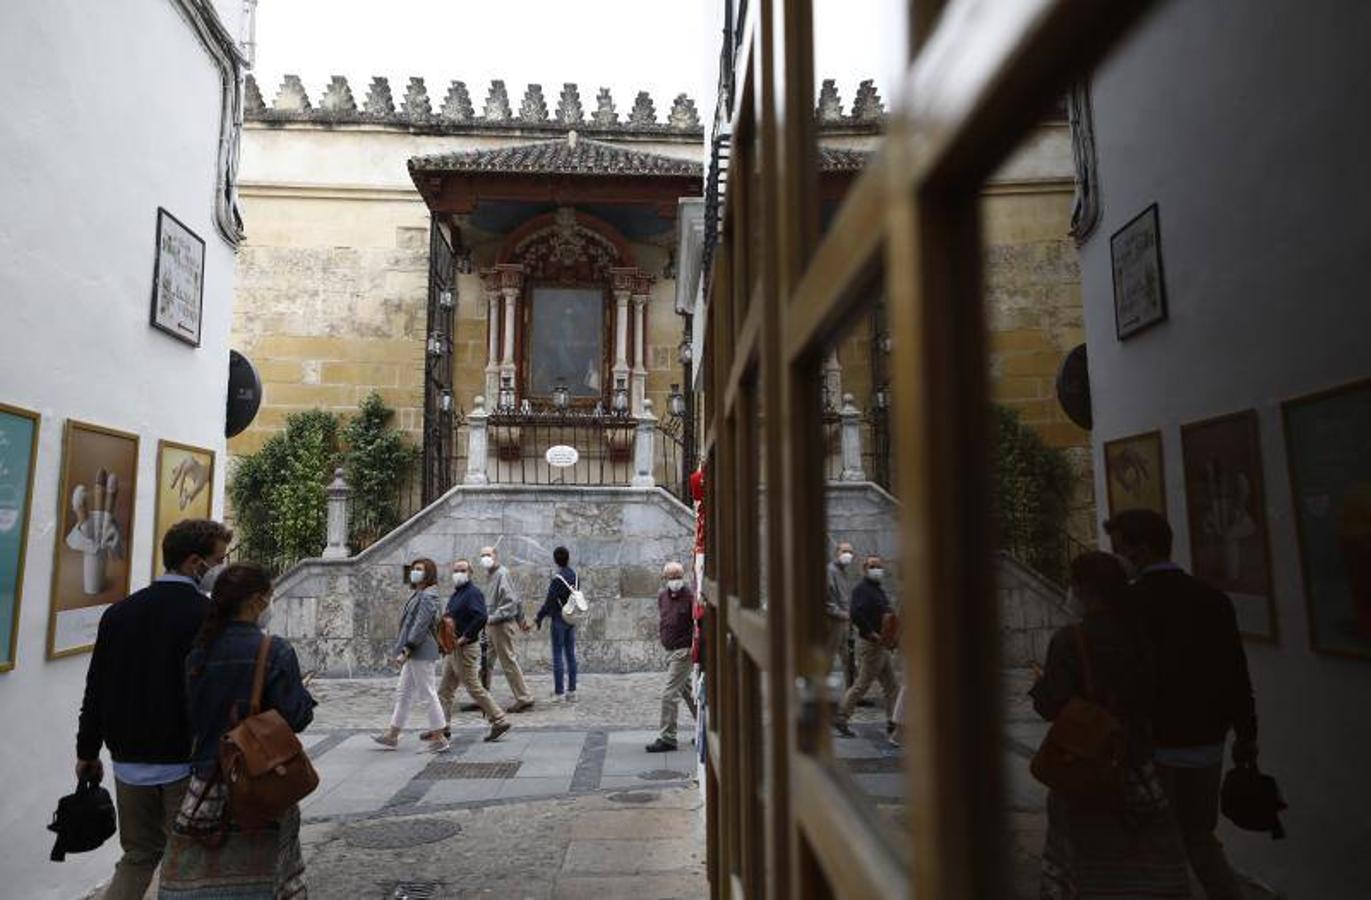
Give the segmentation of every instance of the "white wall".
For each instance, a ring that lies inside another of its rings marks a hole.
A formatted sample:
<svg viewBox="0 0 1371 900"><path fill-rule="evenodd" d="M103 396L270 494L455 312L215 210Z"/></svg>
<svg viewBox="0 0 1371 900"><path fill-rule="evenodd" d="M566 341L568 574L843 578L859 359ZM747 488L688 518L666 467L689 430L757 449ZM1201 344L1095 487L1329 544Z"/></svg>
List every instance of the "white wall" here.
<svg viewBox="0 0 1371 900"><path fill-rule="evenodd" d="M156 444L162 437L215 449L222 461L233 255L212 221L220 106L220 78L214 63L170 0L123 0L115 4L73 0L6 0L0 13L0 109L0 336L0 400L43 413L15 669L0 676L0 772L5 798L0 805L0 896L74 898L110 875L118 842L58 865L47 861L51 835L43 829L59 796L71 790L76 720L88 657L44 660L63 424L72 417L138 433L141 440L131 564L134 589L146 583L151 569ZM203 345L196 350L148 327L157 211L167 207L206 243ZM215 509L221 508L224 471L217 467ZM228 13L240 4L222 0Z"/></svg>
<svg viewBox="0 0 1371 900"><path fill-rule="evenodd" d="M1280 780L1290 804L1287 842L1224 828L1223 837L1238 865L1300 899L1371 896L1371 874L1364 861L1371 834L1365 803L1371 796L1371 663L1311 653L1280 417L1281 401L1367 375L1371 308L1365 289L1371 183L1365 153L1371 134L1365 99L1371 92L1371 5L1319 0L1295 4L1244 0L1173 0L1151 19L1101 71L1093 85L1103 220L1081 253L1094 411L1097 487L1104 497L1102 442L1157 427L1164 431L1169 511L1180 559L1189 562L1179 426L1220 414L1255 408L1260 418L1279 645L1247 645L1258 700L1263 764ZM1158 202L1169 321L1124 343L1115 340L1108 236L1153 201Z"/></svg>

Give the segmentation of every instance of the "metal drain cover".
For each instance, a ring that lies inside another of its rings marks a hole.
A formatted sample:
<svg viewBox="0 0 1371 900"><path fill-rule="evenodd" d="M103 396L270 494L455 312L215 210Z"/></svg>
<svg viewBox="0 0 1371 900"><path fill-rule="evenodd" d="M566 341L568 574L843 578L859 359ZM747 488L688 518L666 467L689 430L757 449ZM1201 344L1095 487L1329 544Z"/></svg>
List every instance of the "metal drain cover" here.
<svg viewBox="0 0 1371 900"><path fill-rule="evenodd" d="M634 791L636 792L622 792L609 795L608 799L613 802L635 804L644 804L656 801L661 796L655 792Z"/></svg>
<svg viewBox="0 0 1371 900"><path fill-rule="evenodd" d="M362 849L399 849L441 841L460 833L461 827L458 823L444 819L431 818L388 821L372 824L360 824L351 826L344 832L344 840L351 847ZM415 894L415 897L430 896Z"/></svg>
<svg viewBox="0 0 1371 900"><path fill-rule="evenodd" d="M504 779L514 777L520 769L521 761L507 761L505 762L432 762L420 773L419 778L438 780L463 779Z"/></svg>
<svg viewBox="0 0 1371 900"><path fill-rule="evenodd" d="M688 773L672 770L660 769L639 773L637 777L644 780L655 781L671 781L684 780L690 777Z"/></svg>
<svg viewBox="0 0 1371 900"><path fill-rule="evenodd" d="M390 900L436 900L443 896L440 892L444 886L442 882L402 882L394 885L393 890L385 896Z"/></svg>

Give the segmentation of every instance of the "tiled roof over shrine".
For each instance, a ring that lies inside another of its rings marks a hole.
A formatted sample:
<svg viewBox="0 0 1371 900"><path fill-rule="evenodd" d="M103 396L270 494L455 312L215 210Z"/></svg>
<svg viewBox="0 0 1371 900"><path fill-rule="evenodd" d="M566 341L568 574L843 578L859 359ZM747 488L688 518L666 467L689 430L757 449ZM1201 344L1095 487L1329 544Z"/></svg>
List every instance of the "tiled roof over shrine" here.
<svg viewBox="0 0 1371 900"><path fill-rule="evenodd" d="M699 163L631 149L622 146L578 138L572 131L567 139L546 141L488 150L438 154L414 157L409 162L410 172L460 172L475 173L677 177L702 178L703 170Z"/></svg>

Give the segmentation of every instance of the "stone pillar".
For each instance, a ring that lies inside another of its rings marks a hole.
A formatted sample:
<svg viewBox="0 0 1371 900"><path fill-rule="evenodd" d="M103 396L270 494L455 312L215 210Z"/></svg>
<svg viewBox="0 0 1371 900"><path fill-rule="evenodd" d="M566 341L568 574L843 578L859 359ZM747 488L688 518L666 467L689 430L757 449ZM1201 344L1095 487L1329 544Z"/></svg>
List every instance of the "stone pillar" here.
<svg viewBox="0 0 1371 900"><path fill-rule="evenodd" d="M508 379L511 384L517 386L515 356L518 300L522 289L523 275L523 266L502 264L496 267L500 277L500 288L504 303L504 323L503 344L500 368L501 379Z"/></svg>
<svg viewBox="0 0 1371 900"><path fill-rule="evenodd" d="M501 316L501 294L497 277L493 269L482 272L482 282L488 310L487 325L488 329L487 360L485 368L485 397L498 397L501 354L500 330Z"/></svg>
<svg viewBox="0 0 1371 900"><path fill-rule="evenodd" d="M485 397L477 395L474 399L474 408L468 417L468 466L462 483L469 485L484 485L489 483L487 472L488 452L488 414L485 408Z"/></svg>
<svg viewBox="0 0 1371 900"><path fill-rule="evenodd" d="M350 556L350 549L347 544L350 512L349 505L351 490L344 478L343 468L336 468L333 480L326 489L327 505L327 543L322 555L326 559L342 559Z"/></svg>
<svg viewBox="0 0 1371 900"><path fill-rule="evenodd" d="M830 352L823 365L823 378L824 394L827 399L827 408L837 408L839 400L843 396L842 391L841 367L836 348Z"/></svg>
<svg viewBox="0 0 1371 900"><path fill-rule="evenodd" d="M636 287L639 274L637 268L611 268L615 301L615 324L614 329L615 351L615 359L612 371L611 391L623 383L626 387L631 369L628 360L628 333L629 323L628 314L630 298Z"/></svg>
<svg viewBox="0 0 1371 900"><path fill-rule="evenodd" d="M638 279L635 291L632 296L634 316L634 352L631 388L631 408L636 416L642 412L646 390L647 367L646 356L646 312L651 286L651 279L645 275Z"/></svg>
<svg viewBox="0 0 1371 900"><path fill-rule="evenodd" d="M635 473L631 481L632 487L655 487L654 468L654 442L657 420L652 411L653 404L650 399L644 399L641 413L637 418L635 441Z"/></svg>
<svg viewBox="0 0 1371 900"><path fill-rule="evenodd" d="M849 393L842 395L842 406L839 413L840 419L840 440L842 469L839 480L847 482L867 480L862 464L861 432L861 412L855 405L853 395Z"/></svg>

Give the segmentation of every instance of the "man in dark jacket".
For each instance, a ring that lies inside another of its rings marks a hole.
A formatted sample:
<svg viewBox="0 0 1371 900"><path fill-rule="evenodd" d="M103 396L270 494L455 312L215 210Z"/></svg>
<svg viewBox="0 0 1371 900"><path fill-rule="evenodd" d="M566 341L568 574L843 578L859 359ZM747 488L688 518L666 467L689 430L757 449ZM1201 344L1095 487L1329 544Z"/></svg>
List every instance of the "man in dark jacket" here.
<svg viewBox="0 0 1371 900"><path fill-rule="evenodd" d="M873 683L879 681L884 694L888 735L893 735L896 729L893 717L899 691L891 651L881 640L884 617L893 611L890 601L883 588L884 568L881 558L873 555L865 559L863 580L853 588L850 607L851 624L858 634L855 650L857 661L857 676L845 695L834 720L834 727L840 734L850 737L855 734L847 723L851 713Z"/></svg>
<svg viewBox="0 0 1371 900"><path fill-rule="evenodd" d="M471 563L465 559L457 559L452 566L453 591L443 616L450 620L457 637L457 649L443 659L441 681L437 691L448 725L443 731L449 738L452 707L458 685L462 685L491 725L484 740L493 742L511 727L502 708L495 702L480 678L480 639L487 622L487 610L483 593L471 580Z"/></svg>
<svg viewBox="0 0 1371 900"><path fill-rule="evenodd" d="M1153 645L1158 668L1156 703L1153 721L1155 760L1183 837L1191 866L1209 898L1239 898L1243 895L1214 831L1217 823L1224 745L1229 729L1236 733L1232 754L1235 764L1255 760L1257 753L1257 727L1254 698L1244 650L1230 598L1180 569L1170 558L1173 534L1166 520L1151 510L1133 509L1119 513L1104 524L1116 554L1132 569L1134 598L1138 614Z"/></svg>
<svg viewBox="0 0 1371 900"><path fill-rule="evenodd" d="M659 632L662 646L668 653L667 681L662 696L659 737L645 749L652 753L677 750L677 736L678 702L683 700L694 717L697 712L690 684L694 594L685 583L683 566L677 562L668 562L663 571L664 586L658 594Z"/></svg>
<svg viewBox="0 0 1371 900"><path fill-rule="evenodd" d="M189 780L191 753L184 663L207 612L208 602L200 586L222 566L233 533L218 522L196 519L175 523L161 542L166 571L149 586L112 605L101 618L87 676L77 735L77 778L102 779L101 747L108 746L113 762L120 841L123 853L104 897L108 900L142 898L162 857L171 824Z"/></svg>

